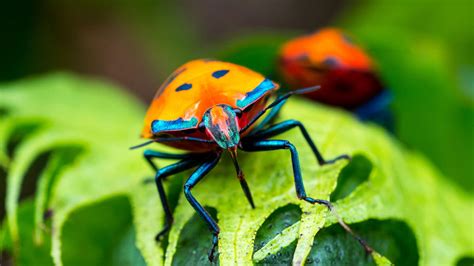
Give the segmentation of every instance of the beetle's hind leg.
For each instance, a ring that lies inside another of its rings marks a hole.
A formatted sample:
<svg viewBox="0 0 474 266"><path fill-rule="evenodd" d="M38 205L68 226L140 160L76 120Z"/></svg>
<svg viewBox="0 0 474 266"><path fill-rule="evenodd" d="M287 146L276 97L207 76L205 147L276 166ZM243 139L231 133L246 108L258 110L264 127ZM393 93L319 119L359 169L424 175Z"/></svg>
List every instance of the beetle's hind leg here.
<svg viewBox="0 0 474 266"><path fill-rule="evenodd" d="M367 253L371 253L372 249L364 240L352 231L350 227L346 224L344 222L336 212L334 208L330 202L326 200L319 199L315 199L306 195L306 194L302 177L301 170L298 153L295 146L288 141L284 140L258 140L256 141L248 141L242 142L242 150L251 152L258 151L266 151L273 150L286 149L290 151L295 185L297 195L299 199L303 200L312 204L320 204L326 206L330 210L332 214L336 216L340 225L358 241L363 247Z"/></svg>
<svg viewBox="0 0 474 266"><path fill-rule="evenodd" d="M191 192L192 188L202 180L204 176L216 166L220 159L221 153L217 153L209 156L192 174L185 183L184 188L184 193L187 199L192 206L200 216L205 221L209 228L213 236L211 249L208 255L208 257L211 262L213 261L218 241L219 228L216 222L212 218L209 214L199 202L194 197Z"/></svg>
<svg viewBox="0 0 474 266"><path fill-rule="evenodd" d="M173 221L173 216L170 208L168 202L165 191L163 185L163 180L167 177L174 174L184 171L193 167L197 166L201 161L193 159L184 159L176 163L157 170L155 177L155 181L161 202L165 215L165 223L164 227L155 237L156 241L159 241L161 237L165 235L169 230Z"/></svg>
<svg viewBox="0 0 474 266"><path fill-rule="evenodd" d="M331 164L339 160L344 159L350 159L350 156L346 154L343 154L333 159L329 160L325 160L302 123L296 120L287 120L274 125L266 129L256 132L252 135L248 137L251 140L262 140L270 138L283 133L293 128L298 127L306 141L309 145L315 155L319 165Z"/></svg>

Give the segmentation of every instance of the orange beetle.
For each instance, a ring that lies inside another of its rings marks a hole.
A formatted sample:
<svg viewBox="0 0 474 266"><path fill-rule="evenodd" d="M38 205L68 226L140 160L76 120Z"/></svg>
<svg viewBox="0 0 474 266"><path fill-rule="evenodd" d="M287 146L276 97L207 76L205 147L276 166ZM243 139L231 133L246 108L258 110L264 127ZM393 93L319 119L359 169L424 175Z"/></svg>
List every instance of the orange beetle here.
<svg viewBox="0 0 474 266"><path fill-rule="evenodd" d="M278 89L279 85L257 73L239 65L211 60L196 60L187 63L176 70L163 84L158 90L147 112L141 136L147 138L159 136L188 137L210 140L214 138L215 142L211 144L193 141L170 142L166 144L174 147L197 152L217 148L220 139L208 130L197 130L200 125L204 129L201 119L205 116L219 124L225 122L226 110L230 108L238 114L238 128L244 128L264 108L269 95ZM246 135L250 130L246 130L242 136ZM230 134L237 134L234 132L226 132Z"/></svg>
<svg viewBox="0 0 474 266"><path fill-rule="evenodd" d="M144 156L156 172L155 181L166 218L165 228L155 236L157 240L167 233L173 221L173 216L169 207L162 181L167 177L190 168L196 168L184 185L184 193L188 201L208 225L213 235L212 246L208 257L212 261L218 240L219 228L217 224L191 193L193 187L210 171L217 165L224 150L228 151L233 160L239 182L252 208L254 204L247 182L237 160L237 149L249 152L287 149L291 154L296 191L299 198L312 204L322 204L332 209L329 201L308 197L305 191L296 147L288 141L269 139L295 127L299 128L314 154L318 163L322 165L341 159L348 159L348 155L342 155L332 160L324 160L302 123L295 120L288 120L275 124L271 124L282 105L290 95L314 91L317 87L295 90L279 96L272 103L267 104L268 97L278 90L278 84L247 68L229 63L211 60L194 60L178 68L160 87L147 112L141 136L152 140L137 147L154 142L158 142L188 151L184 154L173 154L150 150L144 151ZM154 158L178 159L180 161L159 169L152 160ZM268 109L273 109L260 123L255 123Z"/></svg>
<svg viewBox="0 0 474 266"><path fill-rule="evenodd" d="M369 102L383 92L383 86L376 73L374 62L361 48L357 46L340 30L333 28L324 28L312 34L296 38L284 44L280 51L279 62L280 72L287 83L293 88L309 86L317 84L322 85L320 90L310 93L308 97L321 102L353 110Z"/></svg>

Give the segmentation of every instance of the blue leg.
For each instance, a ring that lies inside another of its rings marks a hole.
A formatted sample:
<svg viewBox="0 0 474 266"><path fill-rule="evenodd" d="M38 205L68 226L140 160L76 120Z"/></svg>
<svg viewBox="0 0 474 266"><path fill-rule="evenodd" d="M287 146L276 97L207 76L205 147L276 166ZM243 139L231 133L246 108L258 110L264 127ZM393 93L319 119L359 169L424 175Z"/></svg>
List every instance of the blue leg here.
<svg viewBox="0 0 474 266"><path fill-rule="evenodd" d="M156 235L155 239L158 241L164 235L168 232L173 221L173 217L167 199L165 191L163 185L163 180L167 177L174 174L184 171L193 167L197 166L201 161L191 158L193 159L184 159L176 163L157 170L155 177L155 181L161 202L165 215L166 221L163 229Z"/></svg>
<svg viewBox="0 0 474 266"><path fill-rule="evenodd" d="M338 160L343 159L351 159L348 155L344 154L337 157L331 160L325 160L315 144L308 133L304 126L301 122L294 120L287 120L280 123L274 125L264 130L258 132L248 137L251 140L261 140L273 137L289 130L295 127L299 127L305 139L311 148L317 159L319 165L331 164Z"/></svg>
<svg viewBox="0 0 474 266"><path fill-rule="evenodd" d="M242 150L251 152L258 151L266 151L273 150L286 149L290 150L293 169L294 180L295 184L296 192L299 199L303 200L312 204L320 204L325 206L337 217L338 221L343 228L349 233L356 238L363 247L367 253L371 253L372 249L364 240L355 233L352 230L348 225L344 223L342 219L336 213L334 208L330 202L326 200L319 199L315 199L307 196L305 190L302 177L298 153L294 145L288 141L284 140L258 140L256 141L252 141L242 142Z"/></svg>
<svg viewBox="0 0 474 266"><path fill-rule="evenodd" d="M288 141L284 140L260 140L258 141L242 142L242 150L247 151L264 151L286 149L290 150L296 191L298 198L299 198L313 204L317 203L330 207L330 203L325 200L315 199L306 196L306 194L302 178L300 164L297 150L296 150L295 146Z"/></svg>
<svg viewBox="0 0 474 266"><path fill-rule="evenodd" d="M145 150L143 154L146 160L155 171L158 171L158 167L156 165L152 160L153 158L170 159L185 159L189 158L193 156L193 154L175 154L162 152L151 150Z"/></svg>
<svg viewBox="0 0 474 266"><path fill-rule="evenodd" d="M195 198L192 194L191 191L194 186L216 166L220 159L221 152L210 155L205 162L200 165L187 180L184 186L184 193L187 199L192 206L201 217L207 224L209 228L213 235L212 246L208 256L209 259L212 263L214 256L215 250L217 246L218 240L219 228L216 222L212 218L209 214L204 208Z"/></svg>
<svg viewBox="0 0 474 266"><path fill-rule="evenodd" d="M272 123L279 113L284 104L286 103L287 99L285 99L272 108L269 114L257 125L253 128L250 134L252 134L261 130L268 125Z"/></svg>
<svg viewBox="0 0 474 266"><path fill-rule="evenodd" d="M185 154L175 154L162 152L151 150L145 150L143 154L146 160L156 173L159 169L159 168L153 161L154 158L169 159L183 159L200 158L195 154L191 153ZM154 180L151 178L146 178L143 182L144 184L148 184L153 182ZM163 179L166 180L166 178Z"/></svg>

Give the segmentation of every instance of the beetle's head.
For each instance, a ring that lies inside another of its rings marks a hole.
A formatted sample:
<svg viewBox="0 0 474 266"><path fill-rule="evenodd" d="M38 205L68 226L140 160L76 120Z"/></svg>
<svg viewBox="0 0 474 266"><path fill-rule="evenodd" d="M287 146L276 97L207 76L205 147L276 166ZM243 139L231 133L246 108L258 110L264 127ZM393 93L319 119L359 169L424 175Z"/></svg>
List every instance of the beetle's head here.
<svg viewBox="0 0 474 266"><path fill-rule="evenodd" d="M240 141L240 130L236 113L230 106L221 104L223 105L217 105L213 107L206 111L203 118L203 125L208 135L223 149L227 150L236 148Z"/></svg>
<svg viewBox="0 0 474 266"><path fill-rule="evenodd" d="M252 198L245 182L244 175L239 165L237 158L237 148L240 142L240 131L237 114L241 110L234 110L230 105L219 104L206 111L203 118L203 125L208 135L212 137L215 142L223 149L228 151L234 164L238 179L239 179L244 189L246 195L252 207L255 208Z"/></svg>

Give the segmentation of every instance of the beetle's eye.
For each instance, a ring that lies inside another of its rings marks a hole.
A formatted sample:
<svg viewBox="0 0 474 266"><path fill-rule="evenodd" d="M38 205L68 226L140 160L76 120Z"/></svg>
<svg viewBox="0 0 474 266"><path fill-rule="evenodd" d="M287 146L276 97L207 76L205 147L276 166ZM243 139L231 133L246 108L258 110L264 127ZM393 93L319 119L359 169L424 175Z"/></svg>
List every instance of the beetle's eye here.
<svg viewBox="0 0 474 266"><path fill-rule="evenodd" d="M233 109L233 110L236 115L236 116L240 118L242 115L242 111L238 108L237 108Z"/></svg>

